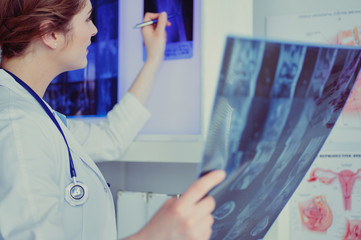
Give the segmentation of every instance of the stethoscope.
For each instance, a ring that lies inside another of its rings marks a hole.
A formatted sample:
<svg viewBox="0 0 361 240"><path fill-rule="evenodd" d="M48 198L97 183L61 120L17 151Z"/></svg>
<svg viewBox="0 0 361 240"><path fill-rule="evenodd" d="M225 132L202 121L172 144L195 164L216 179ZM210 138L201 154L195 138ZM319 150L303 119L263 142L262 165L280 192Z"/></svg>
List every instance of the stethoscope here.
<svg viewBox="0 0 361 240"><path fill-rule="evenodd" d="M65 189L65 199L70 205L75 206L79 206L83 204L87 201L88 197L88 187L83 183L77 181L76 177L77 177L72 157L70 149L68 143L62 130L57 120L43 101L28 85L16 76L10 72L4 69L8 73L23 87L33 96L42 107L51 119L58 129L62 135L66 144L68 150L70 170L70 175L73 180Z"/></svg>

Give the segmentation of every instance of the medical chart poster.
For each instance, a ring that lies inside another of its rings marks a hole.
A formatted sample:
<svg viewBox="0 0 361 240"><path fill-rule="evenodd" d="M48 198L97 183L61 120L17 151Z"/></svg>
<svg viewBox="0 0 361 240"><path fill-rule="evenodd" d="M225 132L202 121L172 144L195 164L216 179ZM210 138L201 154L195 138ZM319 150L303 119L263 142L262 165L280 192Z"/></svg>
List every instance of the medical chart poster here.
<svg viewBox="0 0 361 240"><path fill-rule="evenodd" d="M295 15L273 16L267 17L266 28L266 35L271 38L305 42L333 44L353 46L361 46L361 9L353 9L348 11L321 12L317 13L308 13ZM340 119L339 127L351 129L353 128L357 128L361 130L361 80L358 80L341 116Z"/></svg>
<svg viewBox="0 0 361 240"><path fill-rule="evenodd" d="M361 161L361 153L334 153L332 154L321 152L318 157L317 165L312 165L296 192L294 197L290 199L289 205L291 233L290 240L300 239L319 240L355 240L360 239L361 223L361 168L352 168Z"/></svg>
<svg viewBox="0 0 361 240"><path fill-rule="evenodd" d="M361 215L358 205L361 199L358 180L361 167L360 155L361 133L361 81L359 76L341 115L320 154L309 170L314 172L314 181L310 181L312 172L307 174L289 203L290 229L291 234L290 239L294 240L309 239L360 239ZM360 46L361 9L353 9L348 11L322 12L280 16L271 16L267 18L267 37L302 41L354 46ZM350 204L344 199L350 199ZM312 216L307 215L312 212Z"/></svg>
<svg viewBox="0 0 361 240"><path fill-rule="evenodd" d="M211 239L262 239L305 175L334 126L353 86L360 68L361 49L319 45L307 45L291 42L281 42L235 37L228 37L211 119L211 123L200 168L201 175L215 169L225 169L227 173L226 180L210 192L217 202L217 206L213 214L215 222Z"/></svg>

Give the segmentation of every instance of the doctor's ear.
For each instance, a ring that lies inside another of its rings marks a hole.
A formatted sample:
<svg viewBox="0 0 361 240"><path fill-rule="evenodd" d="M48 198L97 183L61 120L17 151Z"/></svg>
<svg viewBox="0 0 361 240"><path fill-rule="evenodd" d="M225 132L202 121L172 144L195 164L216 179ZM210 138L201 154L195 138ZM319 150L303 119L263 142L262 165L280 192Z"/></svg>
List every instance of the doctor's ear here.
<svg viewBox="0 0 361 240"><path fill-rule="evenodd" d="M40 29L42 33L41 38L41 39L45 45L52 49L56 49L57 48L59 43L63 38L62 34L61 34L58 32L50 31L52 32L47 32L47 29L49 29L49 25L53 24L49 22L45 22L41 24Z"/></svg>
<svg viewBox="0 0 361 240"><path fill-rule="evenodd" d="M57 41L54 33L50 33L43 35L42 38L43 43L47 46L52 49L56 49L57 47Z"/></svg>

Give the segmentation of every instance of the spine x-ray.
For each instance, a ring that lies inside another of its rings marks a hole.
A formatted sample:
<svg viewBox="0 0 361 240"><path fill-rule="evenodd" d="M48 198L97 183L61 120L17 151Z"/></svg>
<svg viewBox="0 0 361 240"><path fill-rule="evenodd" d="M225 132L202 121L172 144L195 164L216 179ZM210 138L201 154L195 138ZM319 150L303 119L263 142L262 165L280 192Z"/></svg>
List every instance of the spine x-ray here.
<svg viewBox="0 0 361 240"><path fill-rule="evenodd" d="M296 43L244 38L230 36L227 40L212 116L204 153L200 166L200 175L215 169L224 169L227 173L227 179L208 194L216 198L217 206L214 214L215 222L211 239L223 239L230 240L241 239L254 240L263 238L299 184L316 157L336 122L351 91L360 69L361 48L319 45L307 45Z"/></svg>

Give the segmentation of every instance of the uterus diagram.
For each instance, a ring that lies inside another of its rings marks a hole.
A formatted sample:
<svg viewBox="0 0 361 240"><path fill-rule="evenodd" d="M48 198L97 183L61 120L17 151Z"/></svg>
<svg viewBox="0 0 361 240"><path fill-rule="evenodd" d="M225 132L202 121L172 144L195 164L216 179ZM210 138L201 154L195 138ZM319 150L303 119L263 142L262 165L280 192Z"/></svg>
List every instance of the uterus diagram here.
<svg viewBox="0 0 361 240"><path fill-rule="evenodd" d="M329 185L333 183L334 181L338 179L342 190L342 194L343 198L344 208L347 212L351 210L351 198L352 192L354 185L357 180L361 180L361 169L359 169L355 172L353 172L349 170L345 170L338 172L338 173L331 170L318 168L314 168L316 169L313 169L308 180L308 182L313 182L319 180L321 183Z"/></svg>
<svg viewBox="0 0 361 240"><path fill-rule="evenodd" d="M319 232L323 232L327 231L332 224L333 220L333 215L330 207L327 203L325 196L316 196L306 201L299 203L298 205L302 223L303 227L304 226L311 231Z"/></svg>

